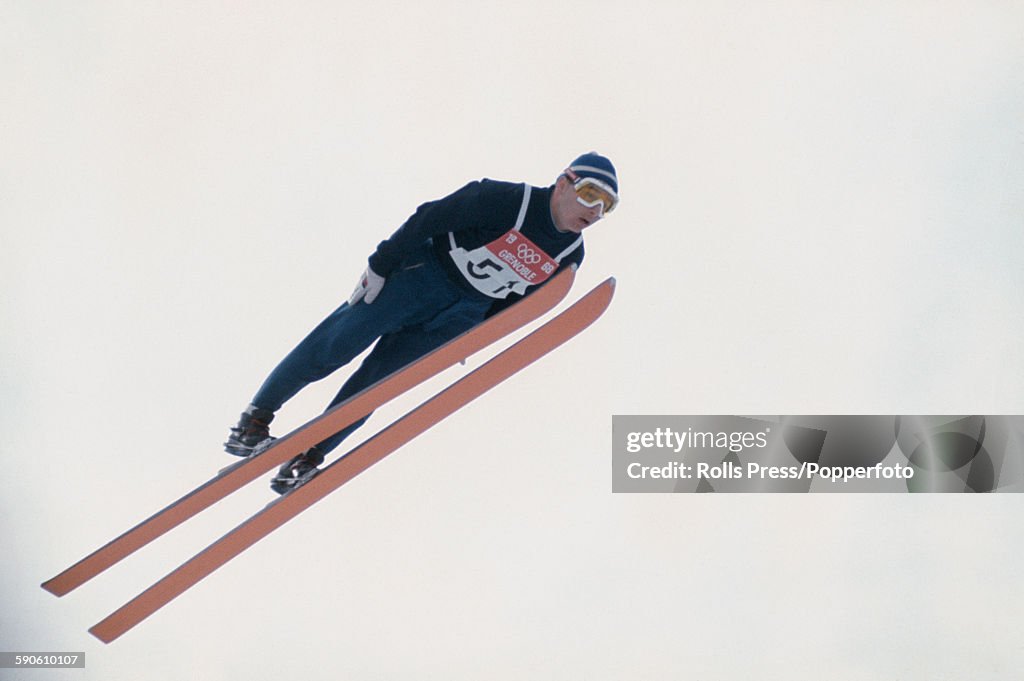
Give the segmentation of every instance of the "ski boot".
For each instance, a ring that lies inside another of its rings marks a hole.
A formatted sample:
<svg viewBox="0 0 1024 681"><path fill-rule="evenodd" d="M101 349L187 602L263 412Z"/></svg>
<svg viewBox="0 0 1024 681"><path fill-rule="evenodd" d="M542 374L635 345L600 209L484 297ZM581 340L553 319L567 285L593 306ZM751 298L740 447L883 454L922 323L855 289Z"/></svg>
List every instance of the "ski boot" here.
<svg viewBox="0 0 1024 681"><path fill-rule="evenodd" d="M269 434L269 425L275 416L273 412L250 405L241 415L238 424L230 430L229 436L223 447L226 452L235 456L247 457L253 454L261 445L265 446L274 440Z"/></svg>
<svg viewBox="0 0 1024 681"><path fill-rule="evenodd" d="M275 492L282 495L304 484L317 475L321 471L317 467L324 462L324 454L315 446L298 455L282 466L271 482L271 489Z"/></svg>

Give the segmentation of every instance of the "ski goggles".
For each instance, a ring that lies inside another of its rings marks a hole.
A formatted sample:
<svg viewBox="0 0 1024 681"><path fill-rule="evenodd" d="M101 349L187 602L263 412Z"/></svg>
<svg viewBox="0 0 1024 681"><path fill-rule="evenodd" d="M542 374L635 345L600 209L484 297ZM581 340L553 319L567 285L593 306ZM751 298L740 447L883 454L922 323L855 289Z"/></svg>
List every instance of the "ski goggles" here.
<svg viewBox="0 0 1024 681"><path fill-rule="evenodd" d="M591 177L579 177L573 170L567 169L564 174L573 184L576 195L576 199L581 205L590 208L602 205L601 213L604 214L612 212L618 203L618 197L615 191L606 183Z"/></svg>

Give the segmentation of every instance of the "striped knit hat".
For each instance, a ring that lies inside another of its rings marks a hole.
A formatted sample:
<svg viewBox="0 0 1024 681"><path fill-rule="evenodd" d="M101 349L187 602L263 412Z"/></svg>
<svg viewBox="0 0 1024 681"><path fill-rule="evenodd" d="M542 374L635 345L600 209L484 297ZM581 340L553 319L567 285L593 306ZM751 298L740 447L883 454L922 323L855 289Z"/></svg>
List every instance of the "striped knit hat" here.
<svg viewBox="0 0 1024 681"><path fill-rule="evenodd" d="M568 168L581 177L589 177L597 180L609 186L617 196L618 192L618 184L615 168L609 159L595 152L590 152L577 157Z"/></svg>

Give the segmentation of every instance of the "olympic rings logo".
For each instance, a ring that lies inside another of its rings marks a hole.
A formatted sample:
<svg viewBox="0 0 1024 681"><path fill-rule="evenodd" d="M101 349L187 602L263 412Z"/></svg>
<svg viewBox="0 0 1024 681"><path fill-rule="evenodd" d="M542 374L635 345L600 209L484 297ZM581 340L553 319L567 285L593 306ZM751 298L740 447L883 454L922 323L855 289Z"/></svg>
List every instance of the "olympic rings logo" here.
<svg viewBox="0 0 1024 681"><path fill-rule="evenodd" d="M535 250L524 244L520 244L517 249L517 255L519 259L527 264L536 264L540 262L542 258L540 254L535 251Z"/></svg>

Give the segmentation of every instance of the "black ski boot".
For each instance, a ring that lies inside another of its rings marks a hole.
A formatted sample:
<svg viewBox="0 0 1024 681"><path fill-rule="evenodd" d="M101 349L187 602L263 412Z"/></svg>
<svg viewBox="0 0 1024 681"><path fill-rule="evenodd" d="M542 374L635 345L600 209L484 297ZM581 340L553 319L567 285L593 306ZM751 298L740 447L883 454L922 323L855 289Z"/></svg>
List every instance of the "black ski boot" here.
<svg viewBox="0 0 1024 681"><path fill-rule="evenodd" d="M262 444L271 442L274 438L269 435L269 425L275 416L273 412L250 405L241 415L238 424L230 430L229 438L224 444L225 451L235 456L248 457Z"/></svg>
<svg viewBox="0 0 1024 681"><path fill-rule="evenodd" d="M281 467L278 473L271 481L271 489L278 494L284 494L302 485L317 475L320 471L317 467L324 462L324 454L315 446L298 455Z"/></svg>

